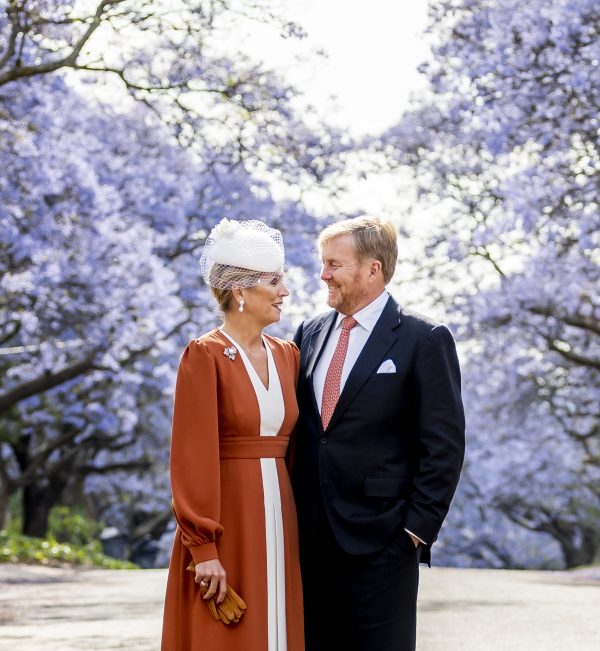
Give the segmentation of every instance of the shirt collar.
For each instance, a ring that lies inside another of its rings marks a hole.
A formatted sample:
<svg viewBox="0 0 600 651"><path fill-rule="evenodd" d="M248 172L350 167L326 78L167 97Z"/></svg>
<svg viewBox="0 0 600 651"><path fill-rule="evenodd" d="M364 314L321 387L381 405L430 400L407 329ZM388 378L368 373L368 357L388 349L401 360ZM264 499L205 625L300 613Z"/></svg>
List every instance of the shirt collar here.
<svg viewBox="0 0 600 651"><path fill-rule="evenodd" d="M384 290L380 295L369 304L353 315L358 324L369 332L371 332L380 316L386 304L389 297L388 291ZM341 327L341 321L346 315L338 312L335 327L337 329Z"/></svg>

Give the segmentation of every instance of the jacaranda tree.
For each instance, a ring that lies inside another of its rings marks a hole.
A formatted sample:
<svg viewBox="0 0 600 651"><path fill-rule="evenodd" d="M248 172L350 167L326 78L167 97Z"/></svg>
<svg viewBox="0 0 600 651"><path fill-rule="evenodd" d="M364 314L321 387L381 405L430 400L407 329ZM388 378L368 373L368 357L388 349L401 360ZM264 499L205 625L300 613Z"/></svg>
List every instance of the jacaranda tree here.
<svg viewBox="0 0 600 651"><path fill-rule="evenodd" d="M448 537L454 547L478 547L481 563L500 565L544 565L559 553L567 566L590 562L600 554L600 215L600 152L598 110L600 103L600 6L594 0L537 0L525 4L510 0L453 0L433 3L431 15L432 58L423 67L430 89L380 142L395 163L412 166L422 196L441 217L422 264L438 280L469 359L464 368L469 440L468 463ZM514 542L525 535L529 547Z"/></svg>
<svg viewBox="0 0 600 651"><path fill-rule="evenodd" d="M50 506L87 495L97 514L131 521L131 509L154 514L169 510L167 464L171 393L179 352L186 341L217 324L218 318L200 278L197 262L205 235L220 218L262 218L285 232L289 273L300 291L314 271L313 240L319 223L298 201L273 199L270 187L274 181L296 193L315 184L337 183L353 143L313 120L309 124L292 108L295 90L243 53L238 39L227 52L223 36L244 21L262 20L293 36L299 28L266 10L268 3L114 0L71 2L12 0L0 3L0 371L0 523L5 516L9 497L21 493L26 533L44 535Z"/></svg>

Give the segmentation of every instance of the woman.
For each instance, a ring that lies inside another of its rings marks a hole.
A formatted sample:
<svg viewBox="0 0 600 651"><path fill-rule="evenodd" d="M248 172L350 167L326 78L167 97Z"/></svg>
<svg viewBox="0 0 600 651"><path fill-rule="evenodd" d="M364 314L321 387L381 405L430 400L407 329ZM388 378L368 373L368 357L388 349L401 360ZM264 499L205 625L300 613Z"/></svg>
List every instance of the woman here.
<svg viewBox="0 0 600 651"><path fill-rule="evenodd" d="M262 334L263 328L279 320L283 300L289 293L283 281L284 248L280 233L257 221L238 222L223 220L209 233L200 262L203 274L224 314L224 325L191 342L182 355L176 387L171 452L171 476L174 512L178 524L169 571L163 627L162 651L300 651L304 649L302 598L298 553L296 512L284 458L290 434L298 415L295 393L298 365L298 350L293 344ZM219 604L224 598L228 583L243 598L248 608L239 622L226 625L213 619L205 601L213 596ZM209 586L203 600L199 585ZM186 570L193 563L194 573Z"/></svg>

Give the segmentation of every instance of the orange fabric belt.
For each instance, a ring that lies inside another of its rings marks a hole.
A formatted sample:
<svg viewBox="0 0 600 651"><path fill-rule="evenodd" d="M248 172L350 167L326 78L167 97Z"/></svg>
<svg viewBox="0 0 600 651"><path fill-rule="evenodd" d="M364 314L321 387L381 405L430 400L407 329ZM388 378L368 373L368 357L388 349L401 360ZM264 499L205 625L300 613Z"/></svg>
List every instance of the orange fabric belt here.
<svg viewBox="0 0 600 651"><path fill-rule="evenodd" d="M242 459L273 458L283 458L286 453L289 441L289 437L277 436L262 436L248 437L226 437L220 441L220 455L221 459Z"/></svg>

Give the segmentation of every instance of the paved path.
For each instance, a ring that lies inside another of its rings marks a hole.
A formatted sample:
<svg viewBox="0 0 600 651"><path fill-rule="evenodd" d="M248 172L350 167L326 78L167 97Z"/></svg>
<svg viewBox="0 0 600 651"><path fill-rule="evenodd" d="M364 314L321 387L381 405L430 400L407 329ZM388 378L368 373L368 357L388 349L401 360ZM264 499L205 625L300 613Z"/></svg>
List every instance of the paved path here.
<svg viewBox="0 0 600 651"><path fill-rule="evenodd" d="M600 651L600 570L581 571L576 573L463 570L444 568L422 569L417 651ZM119 571L56 569L29 566L0 564L0 651L85 651L125 649L129 651L158 651L159 647L163 595L166 575L164 570Z"/></svg>

